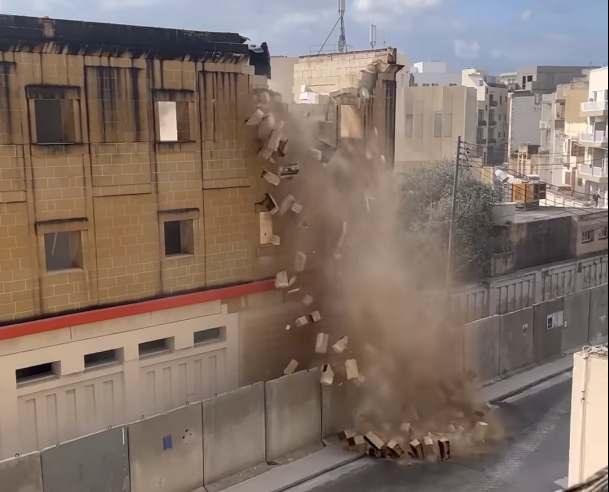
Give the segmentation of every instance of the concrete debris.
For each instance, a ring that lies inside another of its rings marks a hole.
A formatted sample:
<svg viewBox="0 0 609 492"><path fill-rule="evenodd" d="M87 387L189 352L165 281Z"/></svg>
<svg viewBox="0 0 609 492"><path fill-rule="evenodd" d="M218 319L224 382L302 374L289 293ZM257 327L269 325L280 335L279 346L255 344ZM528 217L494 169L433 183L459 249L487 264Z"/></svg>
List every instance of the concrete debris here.
<svg viewBox="0 0 609 492"><path fill-rule="evenodd" d="M359 373L357 365L357 361L354 359L349 359L345 361L345 367L347 375L347 379L350 380L356 379L359 377Z"/></svg>
<svg viewBox="0 0 609 492"><path fill-rule="evenodd" d="M305 269L307 257L306 254L302 253L300 251L296 253L295 259L294 268L296 272L303 272Z"/></svg>
<svg viewBox="0 0 609 492"><path fill-rule="evenodd" d="M284 199L281 204L279 208L279 215L283 215L289 211L292 207L292 206L295 202L296 201L293 195L289 194Z"/></svg>
<svg viewBox="0 0 609 492"><path fill-rule="evenodd" d="M379 451L383 451L385 449L386 445L384 441L372 431L365 433L364 437L367 443L372 447Z"/></svg>
<svg viewBox="0 0 609 492"><path fill-rule="evenodd" d="M297 360L292 359L288 365L286 367L284 371L284 375L289 375L295 372L295 371L299 364Z"/></svg>
<svg viewBox="0 0 609 492"><path fill-rule="evenodd" d="M314 298L308 294L304 296L301 301L303 305L307 307L312 305L314 301Z"/></svg>
<svg viewBox="0 0 609 492"><path fill-rule="evenodd" d="M441 461L446 461L450 459L451 455L450 441L449 440L445 438L438 439L439 455Z"/></svg>
<svg viewBox="0 0 609 492"><path fill-rule="evenodd" d="M296 164L291 164L289 165L285 165L280 167L279 170L279 175L281 179L288 179L293 177L299 173L299 166Z"/></svg>
<svg viewBox="0 0 609 492"><path fill-rule="evenodd" d="M288 139L286 138L281 138L278 145L277 150L277 154L282 157L285 157L287 151L288 145Z"/></svg>
<svg viewBox="0 0 609 492"><path fill-rule="evenodd" d="M272 113L268 113L270 114L266 114L258 126L258 137L260 141L267 141L270 137L273 130L275 126L275 118Z"/></svg>
<svg viewBox="0 0 609 492"><path fill-rule="evenodd" d="M486 440L489 425L485 422L480 422L482 421L476 423L475 430L475 438L483 442Z"/></svg>
<svg viewBox="0 0 609 492"><path fill-rule="evenodd" d="M324 385L328 385L326 386L332 385L334 377L334 372L329 364L326 364L322 366L321 377L321 384Z"/></svg>
<svg viewBox="0 0 609 492"><path fill-rule="evenodd" d="M260 102L263 104L269 104L271 100L271 97L269 92L267 91L262 91L259 96L260 98Z"/></svg>
<svg viewBox="0 0 609 492"><path fill-rule="evenodd" d="M297 277L295 276L293 276L289 279L288 284L288 288L293 286L296 282L297 281Z"/></svg>
<svg viewBox="0 0 609 492"><path fill-rule="evenodd" d="M359 90L359 97L365 100L369 99L370 97L370 91L365 87L361 87Z"/></svg>
<svg viewBox="0 0 609 492"><path fill-rule="evenodd" d="M436 450L434 444L433 438L428 435L423 438L423 451L425 458L429 461L434 461L438 458Z"/></svg>
<svg viewBox="0 0 609 492"><path fill-rule="evenodd" d="M275 186L278 186L281 182L281 178L277 175L267 170L263 170L262 173L261 177L267 181L269 183Z"/></svg>
<svg viewBox="0 0 609 492"><path fill-rule="evenodd" d="M329 335L324 333L319 333L316 338L315 353L322 354L326 354L327 352L329 337Z"/></svg>
<svg viewBox="0 0 609 492"><path fill-rule="evenodd" d="M388 442L386 446L389 451L390 451L390 455L391 457L396 459L401 457L404 453L404 451L398 442L394 439L393 439Z"/></svg>
<svg viewBox="0 0 609 492"><path fill-rule="evenodd" d="M285 329L287 331L289 331L291 329L291 325L290 324L286 324Z"/></svg>
<svg viewBox="0 0 609 492"><path fill-rule="evenodd" d="M340 441L346 441L356 436L358 434L351 430L343 430L345 431L341 431L338 433L338 437Z"/></svg>
<svg viewBox="0 0 609 492"><path fill-rule="evenodd" d="M308 318L305 316L301 316L295 320L295 325L300 328L308 324Z"/></svg>
<svg viewBox="0 0 609 492"><path fill-rule="evenodd" d="M313 311L309 316L312 322L315 323L321 321L322 318L320 312L318 311Z"/></svg>
<svg viewBox="0 0 609 492"><path fill-rule="evenodd" d="M310 151L313 156L317 161L321 162L322 160L322 152L319 150L315 148L310 148Z"/></svg>
<svg viewBox="0 0 609 492"><path fill-rule="evenodd" d="M272 235L270 241L270 243L276 246L280 246L281 242L281 238L277 235Z"/></svg>
<svg viewBox="0 0 609 492"><path fill-rule="evenodd" d="M408 434L410 433L412 428L410 423L405 422L400 425L400 431L401 431Z"/></svg>
<svg viewBox="0 0 609 492"><path fill-rule="evenodd" d="M423 446L421 442L417 439L413 439L409 444L409 449L410 447L408 454L409 454L411 458L415 459L420 460L424 459L424 455Z"/></svg>
<svg viewBox="0 0 609 492"><path fill-rule="evenodd" d="M455 433L457 432L457 428L453 424L449 424L447 427L448 432L451 433Z"/></svg>
<svg viewBox="0 0 609 492"><path fill-rule="evenodd" d="M365 440L364 436L360 435L354 435L356 436L349 437L347 438L347 442L350 447L356 447L364 445L366 441Z"/></svg>
<svg viewBox="0 0 609 492"><path fill-rule="evenodd" d="M343 221L341 236L340 236L334 255L336 258L340 258L342 254L342 251L346 237L347 231L347 222Z"/></svg>
<svg viewBox="0 0 609 492"><path fill-rule="evenodd" d="M363 384L365 381L365 376L361 374L360 373L356 380L359 384Z"/></svg>
<svg viewBox="0 0 609 492"><path fill-rule="evenodd" d="M262 206L265 210L273 215L277 214L280 210L278 206L276 201L272 195L268 193L266 193L261 203Z"/></svg>
<svg viewBox="0 0 609 492"><path fill-rule="evenodd" d="M257 108L251 115L245 119L245 125L252 126L256 126L260 124L264 117L264 113L261 109Z"/></svg>
<svg viewBox="0 0 609 492"><path fill-rule="evenodd" d="M275 288L278 289L282 289L287 288L289 287L289 283L287 271L283 270L285 271L278 272L275 277Z"/></svg>
<svg viewBox="0 0 609 492"><path fill-rule="evenodd" d="M292 204L291 211L296 214L300 214L302 212L303 208L304 207L300 204L296 202Z"/></svg>
<svg viewBox="0 0 609 492"><path fill-rule="evenodd" d="M346 349L348 342L348 338L347 336L343 336L334 344L332 348L334 352L338 354L342 353Z"/></svg>

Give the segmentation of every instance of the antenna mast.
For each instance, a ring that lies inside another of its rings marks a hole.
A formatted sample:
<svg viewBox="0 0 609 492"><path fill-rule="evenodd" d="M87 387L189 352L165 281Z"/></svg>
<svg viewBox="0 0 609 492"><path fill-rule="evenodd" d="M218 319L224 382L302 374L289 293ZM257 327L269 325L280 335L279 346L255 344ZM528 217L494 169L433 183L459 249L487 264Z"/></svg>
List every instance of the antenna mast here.
<svg viewBox="0 0 609 492"><path fill-rule="evenodd" d="M376 34L377 26L371 23L370 27L370 31L369 40L371 49L374 49L376 45Z"/></svg>
<svg viewBox="0 0 609 492"><path fill-rule="evenodd" d="M346 5L346 0L338 0L339 7L338 9L339 13L340 27L340 31L338 43L338 52L342 53L347 51L347 47L345 27L344 17Z"/></svg>

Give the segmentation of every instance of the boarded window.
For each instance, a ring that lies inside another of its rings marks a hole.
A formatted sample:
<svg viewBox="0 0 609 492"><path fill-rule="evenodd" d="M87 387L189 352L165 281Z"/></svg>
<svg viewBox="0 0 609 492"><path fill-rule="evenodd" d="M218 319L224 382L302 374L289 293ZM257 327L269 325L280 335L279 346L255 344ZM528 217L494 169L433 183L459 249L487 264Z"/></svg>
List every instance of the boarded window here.
<svg viewBox="0 0 609 492"><path fill-rule="evenodd" d="M62 232L48 233L44 234L45 259L46 265L46 270L50 272L78 268L83 268L83 260L81 240L81 235L80 231L72 231L68 232Z"/></svg>
<svg viewBox="0 0 609 492"><path fill-rule="evenodd" d="M75 101L70 99L40 99L34 101L34 113L36 133L36 143L43 144L55 144L72 143L76 142L76 133L74 109L74 105Z"/></svg>
<svg viewBox="0 0 609 492"><path fill-rule="evenodd" d="M194 254L194 241L193 220L170 221L164 222L164 233L165 255L167 256L178 255L190 255Z"/></svg>

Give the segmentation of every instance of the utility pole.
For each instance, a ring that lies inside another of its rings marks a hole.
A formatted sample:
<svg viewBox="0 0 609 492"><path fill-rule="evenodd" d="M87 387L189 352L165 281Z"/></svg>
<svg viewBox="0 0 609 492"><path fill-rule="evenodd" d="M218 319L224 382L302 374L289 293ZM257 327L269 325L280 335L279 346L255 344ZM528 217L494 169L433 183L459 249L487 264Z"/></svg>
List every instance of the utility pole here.
<svg viewBox="0 0 609 492"><path fill-rule="evenodd" d="M448 246L446 268L445 286L446 294L450 294L452 275L452 263L455 222L456 216L457 196L459 171L461 152L461 136L459 136L457 140L457 148L453 187L451 216L449 229Z"/></svg>

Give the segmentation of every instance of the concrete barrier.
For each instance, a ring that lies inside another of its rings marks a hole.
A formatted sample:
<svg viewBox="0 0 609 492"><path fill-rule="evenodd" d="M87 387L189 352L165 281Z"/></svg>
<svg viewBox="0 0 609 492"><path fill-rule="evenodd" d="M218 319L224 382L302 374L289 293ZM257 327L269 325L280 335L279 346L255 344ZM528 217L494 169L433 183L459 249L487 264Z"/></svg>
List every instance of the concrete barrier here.
<svg viewBox="0 0 609 492"><path fill-rule="evenodd" d="M216 484L215 490L227 487L237 482L268 470L266 462L265 423L265 406L264 383L259 383L239 389L202 402L203 408L203 456L205 484L209 492L212 490L211 484ZM245 476L234 476L243 472Z"/></svg>
<svg viewBox="0 0 609 492"><path fill-rule="evenodd" d="M534 363L533 340L533 308L527 308L522 310L503 315L501 317L500 326L499 371L501 375L521 368Z"/></svg>
<svg viewBox="0 0 609 492"><path fill-rule="evenodd" d="M469 324L464 327L465 333L464 366L465 370L473 372L481 381L487 381L496 377L499 375L499 356L500 348L499 344L500 332L500 315L479 320Z"/></svg>
<svg viewBox="0 0 609 492"><path fill-rule="evenodd" d="M131 476L131 492L152 492L157 491L168 492L192 492L203 487L202 403L197 403L134 423L129 425L129 456Z"/></svg>
<svg viewBox="0 0 609 492"><path fill-rule="evenodd" d="M8 492L43 492L42 475L41 468L40 453L36 452L0 461L0 490Z"/></svg>
<svg viewBox="0 0 609 492"><path fill-rule="evenodd" d="M534 357L536 362L541 362L558 356L562 354L562 343L564 327L564 297L537 304L533 307L534 311L534 322L533 339Z"/></svg>
<svg viewBox="0 0 609 492"><path fill-rule="evenodd" d="M564 298L564 320L565 324L562 339L562 352L569 352L574 350L578 350L588 343L590 300L591 290L583 290L570 295Z"/></svg>
<svg viewBox="0 0 609 492"><path fill-rule="evenodd" d="M349 405L349 391L350 385L344 384L340 386L336 384L329 386L321 385L322 411L322 436L324 443L331 444L336 443L338 439L337 434L346 428L351 427L354 415L353 410L357 408L356 405Z"/></svg>
<svg viewBox="0 0 609 492"><path fill-rule="evenodd" d="M589 342L592 344L597 344L607 342L608 332L608 284L605 284L591 289L590 311L589 324Z"/></svg>
<svg viewBox="0 0 609 492"><path fill-rule="evenodd" d="M266 408L266 449L267 463L277 462L281 459L300 450L307 448L321 447L321 401L320 374L318 370L303 371L271 381L265 382Z"/></svg>
<svg viewBox="0 0 609 492"><path fill-rule="evenodd" d="M128 433L126 427L121 426L62 443L44 450L41 455L42 472L44 484L44 492L91 491L98 491L121 492L130 490L130 483L128 453Z"/></svg>

